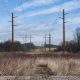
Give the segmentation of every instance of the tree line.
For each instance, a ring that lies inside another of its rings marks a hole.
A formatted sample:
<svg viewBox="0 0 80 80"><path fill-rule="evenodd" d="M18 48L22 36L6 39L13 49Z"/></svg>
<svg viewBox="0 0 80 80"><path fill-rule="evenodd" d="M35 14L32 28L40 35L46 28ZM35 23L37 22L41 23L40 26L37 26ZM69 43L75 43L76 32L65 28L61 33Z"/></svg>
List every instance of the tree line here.
<svg viewBox="0 0 80 80"><path fill-rule="evenodd" d="M77 28L75 31L74 35L74 39L70 41L66 41L66 45L65 50L68 52L77 53L75 52L80 52L80 28ZM59 51L63 50L63 43L61 43L58 48L57 51Z"/></svg>
<svg viewBox="0 0 80 80"><path fill-rule="evenodd" d="M14 44L14 50L17 51L30 51L35 48L35 45L32 43L27 43L21 44L19 41L15 41ZM1 42L0 45L0 51L2 52L6 51L4 52L12 51L12 42L9 40L5 42Z"/></svg>
<svg viewBox="0 0 80 80"><path fill-rule="evenodd" d="M65 50L68 52L77 53L75 52L80 52L80 28L77 28L75 31L74 38L70 41L66 41L66 45ZM23 44L18 41L15 41L14 44L14 50L17 51L31 51L36 49L40 47L44 47L48 48L49 46L49 44L44 45L46 44L43 45L45 46L36 46L32 43L25 43ZM1 52L5 52L12 51L12 41L9 40L5 42L0 42L0 50ZM63 43L62 43L58 45L55 45L51 44L51 48L56 48L55 52L56 51L63 51Z"/></svg>

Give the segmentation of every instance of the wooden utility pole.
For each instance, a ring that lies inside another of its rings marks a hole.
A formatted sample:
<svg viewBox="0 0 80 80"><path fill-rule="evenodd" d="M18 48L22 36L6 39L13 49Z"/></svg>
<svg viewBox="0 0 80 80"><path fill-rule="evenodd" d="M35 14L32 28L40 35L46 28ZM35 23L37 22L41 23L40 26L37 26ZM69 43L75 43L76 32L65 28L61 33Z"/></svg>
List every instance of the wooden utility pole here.
<svg viewBox="0 0 80 80"><path fill-rule="evenodd" d="M32 38L33 38L31 34L30 33L30 37L27 38L30 38L30 43L32 43Z"/></svg>
<svg viewBox="0 0 80 80"><path fill-rule="evenodd" d="M26 34L25 36L25 43L27 43L27 38L28 38Z"/></svg>
<svg viewBox="0 0 80 80"><path fill-rule="evenodd" d="M25 35L25 40L27 44L28 40L29 39L30 44L32 42L32 38L34 38L30 35L31 36Z"/></svg>
<svg viewBox="0 0 80 80"><path fill-rule="evenodd" d="M23 37L23 45L25 42L25 37Z"/></svg>
<svg viewBox="0 0 80 80"><path fill-rule="evenodd" d="M30 34L30 44L31 42L32 36Z"/></svg>
<svg viewBox="0 0 80 80"><path fill-rule="evenodd" d="M8 33L6 33L6 49L8 49L8 43L7 45L8 37Z"/></svg>
<svg viewBox="0 0 80 80"><path fill-rule="evenodd" d="M45 53L46 51L46 34L45 37L45 43L44 48L45 46Z"/></svg>
<svg viewBox="0 0 80 80"><path fill-rule="evenodd" d="M51 50L51 34L49 32L49 53Z"/></svg>
<svg viewBox="0 0 80 80"><path fill-rule="evenodd" d="M12 51L14 51L14 14L12 12Z"/></svg>
<svg viewBox="0 0 80 80"><path fill-rule="evenodd" d="M63 8L63 50L65 54L66 49L66 45L65 38L65 10Z"/></svg>

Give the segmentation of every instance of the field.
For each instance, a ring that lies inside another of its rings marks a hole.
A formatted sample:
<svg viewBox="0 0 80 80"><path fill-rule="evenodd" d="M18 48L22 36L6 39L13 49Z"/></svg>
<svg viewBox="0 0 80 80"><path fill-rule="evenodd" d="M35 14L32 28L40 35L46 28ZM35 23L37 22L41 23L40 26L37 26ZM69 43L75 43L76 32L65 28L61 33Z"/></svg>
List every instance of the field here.
<svg viewBox="0 0 80 80"><path fill-rule="evenodd" d="M24 53L20 52L22 53L15 52L17 53L8 53L4 52L6 53L0 53L0 75L3 76L27 76L40 75L44 74L48 75L59 76L80 76L80 55L66 54L65 55L61 54L46 53L45 55L45 53L41 54L37 53L39 54L34 53L36 54L28 53L29 52Z"/></svg>

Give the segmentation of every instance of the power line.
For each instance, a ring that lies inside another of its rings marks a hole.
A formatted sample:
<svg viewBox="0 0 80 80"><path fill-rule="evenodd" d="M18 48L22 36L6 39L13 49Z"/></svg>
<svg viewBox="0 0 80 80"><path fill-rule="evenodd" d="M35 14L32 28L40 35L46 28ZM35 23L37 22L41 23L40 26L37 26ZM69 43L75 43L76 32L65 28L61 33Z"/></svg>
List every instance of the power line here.
<svg viewBox="0 0 80 80"><path fill-rule="evenodd" d="M9 16L9 11L4 1L2 0L1 0L3 5L6 10L6 11Z"/></svg>
<svg viewBox="0 0 80 80"><path fill-rule="evenodd" d="M58 20L57 22L58 18L59 13L60 15L60 10L62 9L64 2L64 0L63 0L63 4L61 6L57 15L57 17L54 22L54 25L58 23Z"/></svg>
<svg viewBox="0 0 80 80"><path fill-rule="evenodd" d="M8 21L9 21L9 15L7 18L6 13L5 14L3 10L1 6L0 8L0 13L1 13L4 18L5 16L5 20Z"/></svg>
<svg viewBox="0 0 80 80"><path fill-rule="evenodd" d="M23 14L24 13L23 4L24 0L21 0L22 10Z"/></svg>

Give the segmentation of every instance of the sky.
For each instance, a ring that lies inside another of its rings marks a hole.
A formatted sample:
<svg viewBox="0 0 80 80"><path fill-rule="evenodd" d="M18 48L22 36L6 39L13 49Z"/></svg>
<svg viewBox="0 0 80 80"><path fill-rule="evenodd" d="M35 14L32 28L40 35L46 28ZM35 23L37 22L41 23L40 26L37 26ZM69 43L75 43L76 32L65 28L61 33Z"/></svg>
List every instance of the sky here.
<svg viewBox="0 0 80 80"><path fill-rule="evenodd" d="M49 40L48 39L49 33L51 34L52 38L52 44L56 44L56 45L61 43L62 42L63 32L62 15L63 17L63 8L65 11L65 19L66 35L66 41L68 41L73 40L74 36L73 36L75 32L75 29L78 27L80 27L80 0L0 0L0 41L2 42L7 40L11 40L11 19L12 11L14 14L14 26L15 24L14 29L15 33L14 31L15 40L19 41L23 43L25 42L29 42L31 40L28 38L27 40L26 35L27 37L31 37L29 36L32 35L32 42L37 45L43 45L45 40L44 38L46 34L47 37L47 44Z"/></svg>

